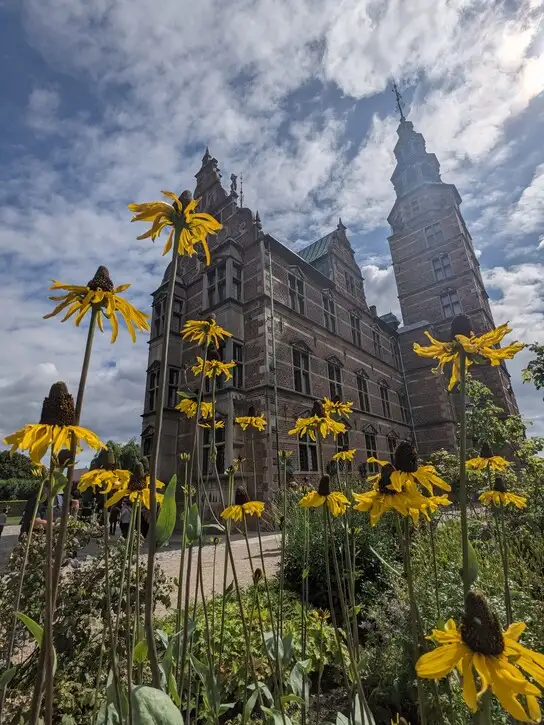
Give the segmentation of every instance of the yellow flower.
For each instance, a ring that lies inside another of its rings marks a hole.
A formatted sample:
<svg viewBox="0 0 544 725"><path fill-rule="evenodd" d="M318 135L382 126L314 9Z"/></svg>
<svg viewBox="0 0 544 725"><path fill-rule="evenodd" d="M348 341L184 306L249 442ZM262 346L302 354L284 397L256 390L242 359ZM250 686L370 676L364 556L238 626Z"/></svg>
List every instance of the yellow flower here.
<svg viewBox="0 0 544 725"><path fill-rule="evenodd" d="M491 448L488 443L484 443L481 448L480 454L479 456L466 461L466 467L469 469L482 471L488 468L495 471L503 471L509 466L509 462L501 456L494 456Z"/></svg>
<svg viewBox="0 0 544 725"><path fill-rule="evenodd" d="M45 475L46 471L46 467L44 464L38 463L34 463L31 468L31 472L32 476L37 477L42 477Z"/></svg>
<svg viewBox="0 0 544 725"><path fill-rule="evenodd" d="M330 618L330 612L327 610L319 609L316 609L312 610L311 615L314 619L321 623L326 621L326 620Z"/></svg>
<svg viewBox="0 0 544 725"><path fill-rule="evenodd" d="M526 507L527 498L507 491L506 484L503 479L497 476L495 479L492 489L486 491L480 495L479 500L482 504L487 505L493 504L495 506L499 507L504 507L511 504L520 509L522 509Z"/></svg>
<svg viewBox="0 0 544 725"><path fill-rule="evenodd" d="M216 377L222 374L224 374L227 381L232 378L231 370L236 366L236 362L232 361L228 363L224 363L219 360L206 360L205 366L203 357L197 356L197 364L192 367L192 371L195 376L201 374L204 366L204 376L209 378Z"/></svg>
<svg viewBox="0 0 544 725"><path fill-rule="evenodd" d="M131 284L125 284L114 288L106 267L100 266L92 280L85 286L67 285L54 280L50 290L64 290L66 294L59 296L50 296L51 300L60 302L51 313L45 315L44 319L49 318L68 308L61 322L66 321L77 312L74 322L77 327L90 309L97 309L97 325L103 332L103 322L102 315L109 320L112 330L111 343L116 341L119 328L117 313L121 315L131 336L133 342L136 342L136 328L141 331L149 331L149 315L140 311L118 294L129 288Z"/></svg>
<svg viewBox="0 0 544 725"><path fill-rule="evenodd" d="M293 456L293 451L289 450L281 449L279 452L279 457L281 461L285 463L287 459Z"/></svg>
<svg viewBox="0 0 544 725"><path fill-rule="evenodd" d="M466 363L467 369L473 362L477 362L482 358L486 358L494 366L498 366L504 359L512 359L516 353L525 348L524 344L515 342L503 348L495 348L511 330L506 323L478 337L472 332L470 320L466 316L460 315L452 320L452 341L444 342L434 339L427 331L425 334L432 344L424 347L415 342L413 348L418 356L438 359L438 366L434 371L444 371L445 365L452 363L452 369L448 388L450 392L460 380L460 353L463 349L467 355Z"/></svg>
<svg viewBox="0 0 544 725"><path fill-rule="evenodd" d="M334 402L328 398L324 397L322 402L322 406L323 410L325 416L330 416L331 414L335 414L339 416L349 416L352 412L353 402L347 402L345 403L340 401Z"/></svg>
<svg viewBox="0 0 544 725"><path fill-rule="evenodd" d="M189 419L197 415L198 407L197 399L184 397L174 408L185 414ZM212 402L200 401L200 410L199 417L206 419L213 416L213 406Z"/></svg>
<svg viewBox="0 0 544 725"><path fill-rule="evenodd" d="M537 697L541 694L540 689L525 677L522 670L540 685L544 687L544 656L521 645L518 641L526 626L523 622L513 623L502 633L497 616L489 607L481 593L472 591L466 596L465 611L459 631L451 618L447 623L444 630L434 630L428 638L440 645L436 649L421 656L416 665L418 677L429 679L441 679L458 667L463 679L463 698L472 712L477 712L479 699L489 687L502 706L514 719L524 722L541 723L541 713ZM478 674L480 687L478 691L473 671ZM524 697L524 703L520 702L520 697Z"/></svg>
<svg viewBox="0 0 544 725"><path fill-rule="evenodd" d="M127 488L131 475L129 471L120 469L109 470L99 469L95 469L87 472L82 475L78 483L77 487L79 491L84 492L90 487L95 487L101 489L101 493L105 494L109 493L112 489Z"/></svg>
<svg viewBox="0 0 544 725"><path fill-rule="evenodd" d="M344 514L349 506L349 501L342 492L330 492L330 479L328 475L324 475L321 479L317 491L313 490L306 494L299 502L299 506L306 508L322 507L325 503L332 516L337 517Z"/></svg>
<svg viewBox="0 0 544 725"><path fill-rule="evenodd" d="M225 429L225 421L218 419L209 421L203 422L199 422L198 425L200 428L207 429L213 429L211 428L220 429Z"/></svg>
<svg viewBox="0 0 544 725"><path fill-rule="evenodd" d="M414 445L409 441L400 441L394 452L392 464L387 461L380 460L372 457L366 460L370 463L376 463L381 467L393 465L393 471L391 475L391 488L400 493L408 483L415 484L424 488L432 495L435 487L447 492L451 492L451 486L438 476L435 468L430 465L420 466L418 462L418 454ZM367 478L371 484L379 480L381 474L376 474Z"/></svg>
<svg viewBox="0 0 544 725"><path fill-rule="evenodd" d="M267 422L264 416L264 411L258 416L251 415L236 417L235 419L235 423L239 424L244 432L248 427L252 427L256 429L261 432L264 431Z"/></svg>
<svg viewBox="0 0 544 725"><path fill-rule="evenodd" d="M33 464L38 465L51 445L53 455L57 456L61 449L70 448L72 444L72 436L76 437L80 451L79 443L83 441L92 449L101 449L106 447L93 432L85 428L73 424L75 417L75 411L73 399L64 382L57 382L51 386L49 396L44 399L40 423L28 425L5 438L3 442L11 447L10 454L17 450L28 451Z"/></svg>
<svg viewBox="0 0 544 725"><path fill-rule="evenodd" d="M234 521L240 521L246 516L250 516L255 515L260 518L264 510L264 503L259 501L251 501L245 489L239 487L236 491L234 504L229 506L220 513L221 517L226 520L230 519Z"/></svg>
<svg viewBox="0 0 544 725"><path fill-rule="evenodd" d="M181 333L182 338L198 344L202 346L207 346L211 341L218 349L223 339L233 337L231 333L225 330L218 325L213 317L208 320L190 320L185 323Z"/></svg>
<svg viewBox="0 0 544 725"><path fill-rule="evenodd" d="M343 433L347 430L345 424L338 422L327 416L322 417L315 415L309 417L297 419L294 428L288 431L288 435L297 435L301 437L309 435L310 439L316 441L316 433L317 431L324 440L330 432L336 438L339 433Z"/></svg>
<svg viewBox="0 0 544 725"><path fill-rule="evenodd" d="M107 509L122 500L123 498L128 497L131 502L137 501L141 501L146 508L150 509L150 492L149 488L150 482L150 476L145 474L142 464L137 464L135 472L131 473L128 482L124 487L117 490L104 504ZM163 494L156 492L156 499L157 503L162 503L164 497ZM156 479L156 489L160 489L164 488L164 483Z"/></svg>
<svg viewBox="0 0 544 725"><path fill-rule="evenodd" d="M207 264L210 264L210 255L207 240L208 234L214 234L223 227L217 220L207 213L194 213L200 199L192 200L192 192L185 191L179 197L172 192L162 191L163 195L171 199L173 204L163 201L155 201L138 204L129 204L127 208L135 214L131 221L139 221L152 222L151 228L136 239L150 238L154 241L161 233L164 228L168 226L172 227L163 251L163 257L171 249L176 229L180 232L178 247L178 254L191 256L196 253L195 245L201 244L205 254Z"/></svg>
<svg viewBox="0 0 544 725"><path fill-rule="evenodd" d="M332 456L332 460L339 461L349 461L349 462L353 461L354 457L356 453L357 449L348 449L350 450L340 451L336 453Z"/></svg>

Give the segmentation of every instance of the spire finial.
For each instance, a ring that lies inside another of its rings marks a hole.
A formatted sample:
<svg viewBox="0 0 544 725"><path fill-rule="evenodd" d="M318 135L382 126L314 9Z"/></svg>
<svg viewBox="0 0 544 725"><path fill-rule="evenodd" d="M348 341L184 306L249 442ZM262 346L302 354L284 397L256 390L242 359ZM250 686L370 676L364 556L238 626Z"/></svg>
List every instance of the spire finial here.
<svg viewBox="0 0 544 725"><path fill-rule="evenodd" d="M401 122L406 120L404 114L403 108L404 106L404 102L401 94L395 81L393 81L393 86L392 90L395 95L396 99L396 103L400 116Z"/></svg>
<svg viewBox="0 0 544 725"><path fill-rule="evenodd" d="M256 211L255 220L255 224L256 228L259 233L262 232L262 225L260 217L258 210Z"/></svg>
<svg viewBox="0 0 544 725"><path fill-rule="evenodd" d="M202 164L203 166L209 162L211 158L211 157L208 146L206 146L205 154L204 155L202 159Z"/></svg>
<svg viewBox="0 0 544 725"><path fill-rule="evenodd" d="M342 221L341 217L339 217L338 226L337 224L337 229L341 231L346 231L346 228Z"/></svg>
<svg viewBox="0 0 544 725"><path fill-rule="evenodd" d="M244 207L243 206L243 173L241 173L240 176L240 208Z"/></svg>

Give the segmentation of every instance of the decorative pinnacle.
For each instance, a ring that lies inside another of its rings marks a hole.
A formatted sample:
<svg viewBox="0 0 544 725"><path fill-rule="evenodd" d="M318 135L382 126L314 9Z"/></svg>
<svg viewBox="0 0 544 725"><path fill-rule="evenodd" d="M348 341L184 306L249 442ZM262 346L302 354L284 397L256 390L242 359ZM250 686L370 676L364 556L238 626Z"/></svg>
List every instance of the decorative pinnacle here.
<svg viewBox="0 0 544 725"><path fill-rule="evenodd" d="M202 159L202 164L203 166L207 164L211 159L211 157L208 146L206 146L206 149L204 155Z"/></svg>
<svg viewBox="0 0 544 725"><path fill-rule="evenodd" d="M393 81L392 88L394 94L396 98L396 103L400 116L401 123L406 120L403 109L404 107L404 102L401 94L395 81Z"/></svg>
<svg viewBox="0 0 544 725"><path fill-rule="evenodd" d="M338 226L337 224L337 229L341 231L345 231L346 230L346 226L343 223L341 217L339 217Z"/></svg>
<svg viewBox="0 0 544 725"><path fill-rule="evenodd" d="M262 232L262 225L260 216L258 211L256 211L255 220L255 225L256 227L258 232Z"/></svg>

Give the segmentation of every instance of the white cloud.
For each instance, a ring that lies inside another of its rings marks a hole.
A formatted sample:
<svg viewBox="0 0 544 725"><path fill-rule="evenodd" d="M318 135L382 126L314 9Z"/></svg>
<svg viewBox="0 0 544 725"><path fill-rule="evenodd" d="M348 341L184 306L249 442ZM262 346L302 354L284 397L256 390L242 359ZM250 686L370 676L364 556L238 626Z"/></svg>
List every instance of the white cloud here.
<svg viewBox="0 0 544 725"><path fill-rule="evenodd" d="M508 220L508 230L512 233L525 233L527 234L541 231L544 226L544 162L536 168L532 179L530 183L523 191Z"/></svg>

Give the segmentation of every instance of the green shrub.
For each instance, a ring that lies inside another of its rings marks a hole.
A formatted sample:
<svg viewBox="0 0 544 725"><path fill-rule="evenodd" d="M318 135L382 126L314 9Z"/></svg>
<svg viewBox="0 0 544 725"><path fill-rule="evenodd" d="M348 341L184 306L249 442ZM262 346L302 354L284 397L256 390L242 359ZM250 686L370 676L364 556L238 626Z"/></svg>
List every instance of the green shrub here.
<svg viewBox="0 0 544 725"><path fill-rule="evenodd" d="M29 498L31 494L38 490L41 481L35 477L29 478L11 478L3 480L0 480L0 500L25 500Z"/></svg>

